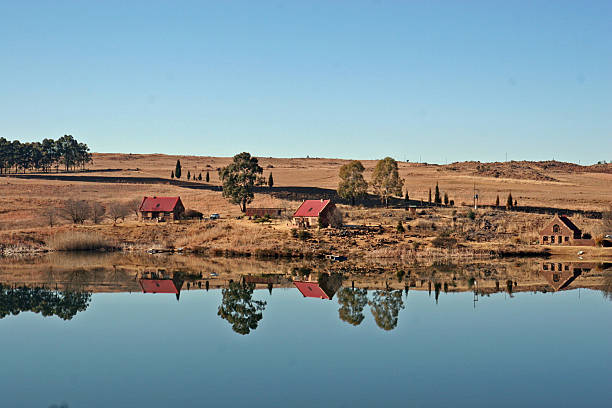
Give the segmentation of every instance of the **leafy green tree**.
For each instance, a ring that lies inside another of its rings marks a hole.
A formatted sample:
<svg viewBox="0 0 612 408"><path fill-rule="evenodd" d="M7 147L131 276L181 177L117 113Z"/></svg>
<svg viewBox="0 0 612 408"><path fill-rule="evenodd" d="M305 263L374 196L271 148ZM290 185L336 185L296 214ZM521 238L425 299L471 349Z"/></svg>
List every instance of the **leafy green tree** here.
<svg viewBox="0 0 612 408"><path fill-rule="evenodd" d="M274 181L272 173L269 174L268 183L268 187L271 189L274 185Z"/></svg>
<svg viewBox="0 0 612 408"><path fill-rule="evenodd" d="M244 335L249 334L251 330L256 330L259 321L264 317L262 313L266 305L265 301L252 300L253 291L255 286L254 284L242 284L238 282L230 282L229 288L222 289L222 302L218 310L218 314L222 319L226 320L232 325L232 329L237 333Z"/></svg>
<svg viewBox="0 0 612 408"><path fill-rule="evenodd" d="M367 291L363 289L340 288L337 293L338 301L340 307L338 311L340 319L352 325L357 326L364 320L363 310L367 303Z"/></svg>
<svg viewBox="0 0 612 408"><path fill-rule="evenodd" d="M24 286L15 288L0 284L0 319L10 315L16 315L23 311L29 311L40 314L45 317L52 316L57 316L64 320L71 320L78 312L86 310L89 305L91 297L91 293L87 292L67 291L55 291L39 287L29 288Z"/></svg>
<svg viewBox="0 0 612 408"><path fill-rule="evenodd" d="M180 160L177 159L176 166L175 164L175 169L174 173L176 178L179 179L181 178L181 174L182 168L180 161Z"/></svg>
<svg viewBox="0 0 612 408"><path fill-rule="evenodd" d="M391 330L397 327L399 311L405 307L402 298L402 290L378 290L374 292L372 300L368 302L373 316L378 326L384 330Z"/></svg>
<svg viewBox="0 0 612 408"><path fill-rule="evenodd" d="M248 152L244 152L234 156L233 161L231 164L219 170L219 176L223 184L223 196L227 198L233 203L239 205L242 212L246 211L247 204L251 203L254 196L253 189L255 185L263 183L260 176L264 170L259 166L257 158L253 157Z"/></svg>
<svg viewBox="0 0 612 408"><path fill-rule="evenodd" d="M360 161L354 160L340 167L339 174L340 180L337 192L340 197L351 201L351 205L355 205L355 200L364 197L367 193L368 185L363 176L363 173L365 169Z"/></svg>
<svg viewBox="0 0 612 408"><path fill-rule="evenodd" d="M392 157L386 157L378 162L374 170L373 177L371 183L374 190L384 204L388 207L388 199L390 195L402 196L404 180L399 177L398 164Z"/></svg>

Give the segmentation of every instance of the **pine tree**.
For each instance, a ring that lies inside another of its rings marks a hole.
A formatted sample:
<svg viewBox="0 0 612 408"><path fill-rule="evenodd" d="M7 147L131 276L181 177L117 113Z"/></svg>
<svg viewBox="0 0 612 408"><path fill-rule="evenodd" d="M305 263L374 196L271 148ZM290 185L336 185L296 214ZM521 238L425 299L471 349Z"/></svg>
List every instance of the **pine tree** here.
<svg viewBox="0 0 612 408"><path fill-rule="evenodd" d="M175 171L174 173L176 178L179 179L181 178L181 165L180 160L177 160L176 164Z"/></svg>
<svg viewBox="0 0 612 408"><path fill-rule="evenodd" d="M406 190L404 200L405 198L405 201L408 205L409 201L409 195L408 190Z"/></svg>
<svg viewBox="0 0 612 408"><path fill-rule="evenodd" d="M270 173L268 181L268 184L269 188L272 188L274 184L273 176L272 173Z"/></svg>
<svg viewBox="0 0 612 408"><path fill-rule="evenodd" d="M499 195L497 195L495 205L497 207L499 207L500 204Z"/></svg>
<svg viewBox="0 0 612 408"><path fill-rule="evenodd" d="M175 176L174 171L171 171L171 179L174 179Z"/></svg>
<svg viewBox="0 0 612 408"><path fill-rule="evenodd" d="M510 192L507 199L506 208L508 209L512 209L513 205L513 200L512 195Z"/></svg>
<svg viewBox="0 0 612 408"><path fill-rule="evenodd" d="M210 180L210 176L208 170L206 173L206 182L208 183Z"/></svg>
<svg viewBox="0 0 612 408"><path fill-rule="evenodd" d="M191 176L191 174L189 170L188 171L187 176L187 180L190 180Z"/></svg>
<svg viewBox="0 0 612 408"><path fill-rule="evenodd" d="M436 183L434 199L434 202L437 204L441 204L442 200L440 195L440 191L439 188L438 183Z"/></svg>
<svg viewBox="0 0 612 408"><path fill-rule="evenodd" d="M432 199L431 188L429 189L428 202L431 203L432 203Z"/></svg>
<svg viewBox="0 0 612 408"><path fill-rule="evenodd" d="M449 198L447 193L445 193L444 196L444 204L447 205L448 205L449 201Z"/></svg>
<svg viewBox="0 0 612 408"><path fill-rule="evenodd" d="M517 201L515 198L513 206L514 207L518 206L517 205Z"/></svg>
<svg viewBox="0 0 612 408"><path fill-rule="evenodd" d="M200 171L198 178L199 181L202 181L202 174Z"/></svg>

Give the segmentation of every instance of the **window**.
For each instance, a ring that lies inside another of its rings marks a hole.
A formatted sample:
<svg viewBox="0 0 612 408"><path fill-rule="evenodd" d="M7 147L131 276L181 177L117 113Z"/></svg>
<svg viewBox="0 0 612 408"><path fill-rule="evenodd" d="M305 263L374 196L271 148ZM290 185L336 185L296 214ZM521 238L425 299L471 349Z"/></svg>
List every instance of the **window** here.
<svg viewBox="0 0 612 408"><path fill-rule="evenodd" d="M554 233L558 233L560 232L560 228L558 224L555 224L553 227L553 231Z"/></svg>
<svg viewBox="0 0 612 408"><path fill-rule="evenodd" d="M543 241L546 242L548 241L548 236L543 236Z"/></svg>
<svg viewBox="0 0 612 408"><path fill-rule="evenodd" d="M543 266L543 270L547 271L549 269L547 264L544 264Z"/></svg>
<svg viewBox="0 0 612 408"><path fill-rule="evenodd" d="M555 243L555 237L553 236L551 236L551 243Z"/></svg>
<svg viewBox="0 0 612 408"><path fill-rule="evenodd" d="M559 282L560 278L560 275L558 274L553 274L553 281L555 282Z"/></svg>
<svg viewBox="0 0 612 408"><path fill-rule="evenodd" d="M567 242L569 241L569 237L567 236L565 236L565 240L564 238L565 242Z"/></svg>

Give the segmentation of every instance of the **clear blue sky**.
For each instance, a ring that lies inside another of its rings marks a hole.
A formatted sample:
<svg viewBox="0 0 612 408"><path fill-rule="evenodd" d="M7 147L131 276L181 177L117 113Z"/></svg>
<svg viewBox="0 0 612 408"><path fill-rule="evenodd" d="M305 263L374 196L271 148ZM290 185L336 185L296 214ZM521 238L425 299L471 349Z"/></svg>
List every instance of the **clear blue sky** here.
<svg viewBox="0 0 612 408"><path fill-rule="evenodd" d="M245 150L259 156L371 158L390 156L403 160L438 162L465 160L491 161L509 159L551 159L587 162L612 159L612 1L300 1L142 1L25 1L0 0L0 137L34 140L71 134L89 144L93 151L146 153L151 152L227 156Z"/></svg>

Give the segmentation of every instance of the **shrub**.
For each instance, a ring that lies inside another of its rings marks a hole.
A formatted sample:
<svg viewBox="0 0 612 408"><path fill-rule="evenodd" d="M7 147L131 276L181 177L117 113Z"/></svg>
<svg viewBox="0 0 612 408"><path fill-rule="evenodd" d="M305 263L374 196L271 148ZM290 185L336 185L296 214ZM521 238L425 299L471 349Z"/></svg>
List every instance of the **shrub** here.
<svg viewBox="0 0 612 408"><path fill-rule="evenodd" d="M87 251L104 249L105 250L112 250L117 249L116 244L108 238L98 234L90 232L68 232L54 235L47 240L47 245L52 249L56 251Z"/></svg>
<svg viewBox="0 0 612 408"><path fill-rule="evenodd" d="M470 209L467 214L466 217L470 219L470 220L474 220L476 217L476 213L471 209Z"/></svg>
<svg viewBox="0 0 612 408"><path fill-rule="evenodd" d="M305 230L299 230L297 234L297 238L303 241L304 241L311 238L312 236L312 235L309 231Z"/></svg>
<svg viewBox="0 0 612 408"><path fill-rule="evenodd" d="M399 220L397 225L396 228L397 232L400 233L400 234L405 232L405 229L403 225L401 220Z"/></svg>

